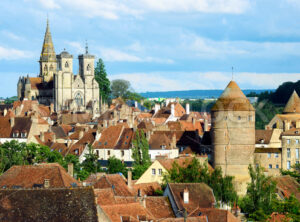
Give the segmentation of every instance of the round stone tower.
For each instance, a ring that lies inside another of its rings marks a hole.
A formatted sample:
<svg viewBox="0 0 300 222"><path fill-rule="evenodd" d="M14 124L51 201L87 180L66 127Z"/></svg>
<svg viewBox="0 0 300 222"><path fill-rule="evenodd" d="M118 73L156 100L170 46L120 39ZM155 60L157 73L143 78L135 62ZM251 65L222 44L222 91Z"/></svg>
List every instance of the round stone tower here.
<svg viewBox="0 0 300 222"><path fill-rule="evenodd" d="M214 155L214 167L221 167L224 175L234 176L234 181L237 193L241 195L246 194L247 183L250 179L248 171L248 165L254 163L255 137L255 110L249 101L235 82L231 81L216 102L211 111L212 122L212 126L211 130L212 134L212 140Z"/></svg>

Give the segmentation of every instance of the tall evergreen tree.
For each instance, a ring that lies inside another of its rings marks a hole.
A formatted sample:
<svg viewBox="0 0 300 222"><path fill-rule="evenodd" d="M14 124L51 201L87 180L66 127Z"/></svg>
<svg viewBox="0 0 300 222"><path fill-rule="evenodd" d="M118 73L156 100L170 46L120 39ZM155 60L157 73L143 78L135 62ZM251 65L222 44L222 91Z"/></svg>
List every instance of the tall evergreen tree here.
<svg viewBox="0 0 300 222"><path fill-rule="evenodd" d="M135 135L135 139L133 140L132 157L134 159L133 170L133 175L134 179L138 179L148 168L151 164L151 161L149 153L149 144L145 136L145 134L142 129L141 131L137 130Z"/></svg>
<svg viewBox="0 0 300 222"><path fill-rule="evenodd" d="M97 63L96 67L95 68L95 80L98 82L99 86L100 96L103 102L107 102L107 101L109 97L111 92L110 87L110 82L108 78L107 79L107 74L106 72L104 63L102 59L100 58Z"/></svg>

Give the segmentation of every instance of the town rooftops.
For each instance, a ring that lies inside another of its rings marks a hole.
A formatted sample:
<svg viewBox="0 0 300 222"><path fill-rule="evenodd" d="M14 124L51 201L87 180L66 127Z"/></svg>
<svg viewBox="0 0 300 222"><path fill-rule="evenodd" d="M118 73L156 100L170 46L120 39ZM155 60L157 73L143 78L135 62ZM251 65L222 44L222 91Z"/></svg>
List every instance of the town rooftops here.
<svg viewBox="0 0 300 222"><path fill-rule="evenodd" d="M247 98L241 90L235 81L230 81L230 82L225 89L221 95L212 108L211 111L253 111L255 110L248 99Z"/></svg>
<svg viewBox="0 0 300 222"><path fill-rule="evenodd" d="M283 111L284 114L291 113L296 113L300 114L300 99L296 91L294 90L285 107Z"/></svg>
<svg viewBox="0 0 300 222"><path fill-rule="evenodd" d="M269 144L273 133L273 130L255 130L255 143L258 144Z"/></svg>
<svg viewBox="0 0 300 222"><path fill-rule="evenodd" d="M189 215L187 216L197 216L202 215L207 217L207 221L210 222L240 222L240 220L236 217L228 210L219 209L215 208L199 208L193 212Z"/></svg>
<svg viewBox="0 0 300 222"><path fill-rule="evenodd" d="M290 195L294 194L296 198L300 201L300 194L299 190L300 186L298 182L295 179L288 175L283 176L275 177L274 180L277 184L276 183L276 187L278 191L279 196L281 196L281 198L289 198L290 196Z"/></svg>
<svg viewBox="0 0 300 222"><path fill-rule="evenodd" d="M40 221L63 222L82 222L86 221L93 222L98 222L97 211L97 207L95 201L94 193L92 187L88 187L84 188L77 188L69 189L64 188L32 189L18 189L17 191L14 189L6 189L0 190L0 221L6 222L13 221Z"/></svg>
<svg viewBox="0 0 300 222"><path fill-rule="evenodd" d="M57 163L49 163L47 164L29 165L17 166L13 166L0 176L0 188L12 188L16 187L25 188L41 187L45 184L45 180L49 180L49 188L53 188L72 187L80 184L75 179L68 174L64 168Z"/></svg>

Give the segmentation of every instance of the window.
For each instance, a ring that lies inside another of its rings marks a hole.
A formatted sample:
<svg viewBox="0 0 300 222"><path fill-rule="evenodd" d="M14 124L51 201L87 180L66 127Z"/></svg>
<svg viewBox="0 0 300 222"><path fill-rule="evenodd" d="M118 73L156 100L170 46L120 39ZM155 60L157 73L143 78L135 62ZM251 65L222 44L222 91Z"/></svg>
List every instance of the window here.
<svg viewBox="0 0 300 222"><path fill-rule="evenodd" d="M77 92L75 96L75 101L78 106L82 106L83 104L83 100L82 96L80 92Z"/></svg>
<svg viewBox="0 0 300 222"><path fill-rule="evenodd" d="M296 161L296 164L299 164L299 161Z"/></svg>
<svg viewBox="0 0 300 222"><path fill-rule="evenodd" d="M69 66L68 62L65 63L65 68L68 68Z"/></svg>
<svg viewBox="0 0 300 222"><path fill-rule="evenodd" d="M238 116L238 120L241 120L241 116Z"/></svg>
<svg viewBox="0 0 300 222"><path fill-rule="evenodd" d="M107 145L107 142L105 142L104 145Z"/></svg>
<svg viewBox="0 0 300 222"><path fill-rule="evenodd" d="M268 153L268 158L271 158L271 153Z"/></svg>
<svg viewBox="0 0 300 222"><path fill-rule="evenodd" d="M156 175L156 169L152 169L152 175Z"/></svg>
<svg viewBox="0 0 300 222"><path fill-rule="evenodd" d="M269 169L272 169L272 164L269 164Z"/></svg>
<svg viewBox="0 0 300 222"><path fill-rule="evenodd" d="M225 120L227 120L227 116L225 116Z"/></svg>
<svg viewBox="0 0 300 222"><path fill-rule="evenodd" d="M158 169L158 174L161 175L162 175L162 169Z"/></svg>
<svg viewBox="0 0 300 222"><path fill-rule="evenodd" d="M96 154L98 158L100 155L99 154L99 150L96 150Z"/></svg>
<svg viewBox="0 0 300 222"><path fill-rule="evenodd" d="M62 149L59 149L59 152L62 152Z"/></svg>
<svg viewBox="0 0 300 222"><path fill-rule="evenodd" d="M121 151L121 156L124 157L124 151Z"/></svg>
<svg viewBox="0 0 300 222"><path fill-rule="evenodd" d="M19 133L18 132L14 132L13 134L13 138L14 136L15 138L19 136Z"/></svg>
<svg viewBox="0 0 300 222"><path fill-rule="evenodd" d="M299 144L299 139L296 139L295 143L298 144Z"/></svg>
<svg viewBox="0 0 300 222"><path fill-rule="evenodd" d="M28 135L27 134L26 132L22 132L21 135L22 138L24 138Z"/></svg>
<svg viewBox="0 0 300 222"><path fill-rule="evenodd" d="M44 66L44 71L47 71L47 65Z"/></svg>
<svg viewBox="0 0 300 222"><path fill-rule="evenodd" d="M53 71L53 65L50 65L50 69L48 70Z"/></svg>
<svg viewBox="0 0 300 222"><path fill-rule="evenodd" d="M90 71L91 69L90 64L88 64L87 69L87 71Z"/></svg>
<svg viewBox="0 0 300 222"><path fill-rule="evenodd" d="M166 148L166 145L161 145L161 148L164 149Z"/></svg>
<svg viewBox="0 0 300 222"><path fill-rule="evenodd" d="M287 144L290 144L290 139L287 139Z"/></svg>
<svg viewBox="0 0 300 222"><path fill-rule="evenodd" d="M290 148L287 148L287 158L290 158L291 156Z"/></svg>
<svg viewBox="0 0 300 222"><path fill-rule="evenodd" d="M277 153L274 154L276 159L277 158L279 157L279 154Z"/></svg>
<svg viewBox="0 0 300 222"><path fill-rule="evenodd" d="M108 150L107 153L107 155L110 155L110 150Z"/></svg>
<svg viewBox="0 0 300 222"><path fill-rule="evenodd" d="M253 117L252 119L252 115L249 115L248 120L251 121L252 121Z"/></svg>
<svg viewBox="0 0 300 222"><path fill-rule="evenodd" d="M76 156L78 153L78 149L76 149L75 152Z"/></svg>
<svg viewBox="0 0 300 222"><path fill-rule="evenodd" d="M280 168L279 167L278 163L277 165L276 163L276 169Z"/></svg>
<svg viewBox="0 0 300 222"><path fill-rule="evenodd" d="M291 167L291 161L287 161L287 169L290 169Z"/></svg>
<svg viewBox="0 0 300 222"><path fill-rule="evenodd" d="M296 148L296 159L299 159L299 148Z"/></svg>

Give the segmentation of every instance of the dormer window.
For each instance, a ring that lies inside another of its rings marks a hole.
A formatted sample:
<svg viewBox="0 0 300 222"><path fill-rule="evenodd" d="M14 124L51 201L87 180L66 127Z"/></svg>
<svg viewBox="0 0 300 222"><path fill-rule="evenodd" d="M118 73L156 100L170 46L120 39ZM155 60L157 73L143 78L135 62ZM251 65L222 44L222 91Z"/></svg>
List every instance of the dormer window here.
<svg viewBox="0 0 300 222"><path fill-rule="evenodd" d="M16 138L20 135L19 134L18 132L14 132L13 135L14 138Z"/></svg>
<svg viewBox="0 0 300 222"><path fill-rule="evenodd" d="M75 151L76 156L77 154L78 156L79 151L77 148Z"/></svg>
<svg viewBox="0 0 300 222"><path fill-rule="evenodd" d="M62 151L62 149L59 149L60 154Z"/></svg>
<svg viewBox="0 0 300 222"><path fill-rule="evenodd" d="M21 135L22 138L24 138L28 135L27 134L26 132L22 132Z"/></svg>
<svg viewBox="0 0 300 222"><path fill-rule="evenodd" d="M166 145L161 145L162 150L163 149L166 149Z"/></svg>
<svg viewBox="0 0 300 222"><path fill-rule="evenodd" d="M260 139L260 143L263 144L264 143L264 139Z"/></svg>

